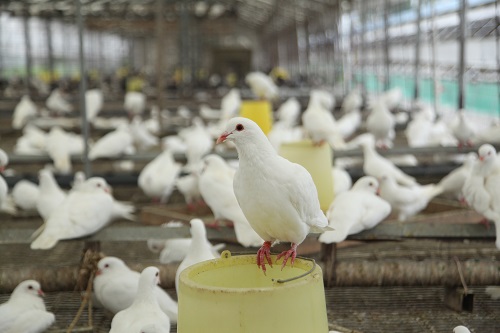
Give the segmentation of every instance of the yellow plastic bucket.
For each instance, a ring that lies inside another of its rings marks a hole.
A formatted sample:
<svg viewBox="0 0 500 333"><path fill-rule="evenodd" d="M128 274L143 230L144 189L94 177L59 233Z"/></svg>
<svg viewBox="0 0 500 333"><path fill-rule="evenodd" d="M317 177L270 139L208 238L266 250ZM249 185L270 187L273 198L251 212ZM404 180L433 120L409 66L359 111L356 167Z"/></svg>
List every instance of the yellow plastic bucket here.
<svg viewBox="0 0 500 333"><path fill-rule="evenodd" d="M292 268L288 264L281 272L281 265L274 265L268 268L266 276L256 265L256 254L232 256L229 251L224 251L221 258L202 262L187 268L181 273L178 300L179 311L177 329L179 333L195 333L206 332L229 333L328 333L328 327L322 270L313 260L297 258ZM277 256L272 255L274 263Z"/></svg>
<svg viewBox="0 0 500 333"><path fill-rule="evenodd" d="M271 131L272 125L272 107L270 102L265 100L246 100L242 102L240 110L240 116L250 119L257 123L262 130L266 135Z"/></svg>
<svg viewBox="0 0 500 333"><path fill-rule="evenodd" d="M288 143L283 143L280 147L279 154L290 161L301 165L308 170L312 177L317 189L321 208L323 211L327 211L334 198L333 180L332 171L332 152L330 147L327 143L320 146L314 146L310 140L305 140Z"/></svg>

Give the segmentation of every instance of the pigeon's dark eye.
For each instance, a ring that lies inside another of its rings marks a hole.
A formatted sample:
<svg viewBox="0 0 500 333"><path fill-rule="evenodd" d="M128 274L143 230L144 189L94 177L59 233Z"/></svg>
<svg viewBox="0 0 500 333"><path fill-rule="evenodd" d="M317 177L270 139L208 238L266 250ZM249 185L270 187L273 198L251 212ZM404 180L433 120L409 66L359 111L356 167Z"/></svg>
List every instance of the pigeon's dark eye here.
<svg viewBox="0 0 500 333"><path fill-rule="evenodd" d="M99 183L98 182L97 187L101 187L101 184Z"/></svg>
<svg viewBox="0 0 500 333"><path fill-rule="evenodd" d="M108 268L109 266L109 264L105 264L105 266L103 267Z"/></svg>
<svg viewBox="0 0 500 333"><path fill-rule="evenodd" d="M34 286L30 285L29 284L28 289L32 290L34 288L32 287Z"/></svg>
<svg viewBox="0 0 500 333"><path fill-rule="evenodd" d="M156 272L155 276L158 277L159 276L159 272Z"/></svg>
<svg viewBox="0 0 500 333"><path fill-rule="evenodd" d="M369 186L373 186L373 183L371 182L370 181Z"/></svg>
<svg viewBox="0 0 500 333"><path fill-rule="evenodd" d="M241 124L239 124L236 126L236 130L238 131L242 131L244 128L245 127Z"/></svg>

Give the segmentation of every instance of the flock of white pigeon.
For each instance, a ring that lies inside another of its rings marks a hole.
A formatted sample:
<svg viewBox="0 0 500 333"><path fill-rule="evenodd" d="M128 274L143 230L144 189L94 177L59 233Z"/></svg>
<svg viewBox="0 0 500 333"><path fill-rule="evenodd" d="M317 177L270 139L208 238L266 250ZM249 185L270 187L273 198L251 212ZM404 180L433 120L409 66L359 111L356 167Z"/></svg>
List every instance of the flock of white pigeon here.
<svg viewBox="0 0 500 333"><path fill-rule="evenodd" d="M500 124L476 125L463 110L450 121L427 106L413 113L405 132L410 147L483 144L477 153L462 157L463 165L442 179L438 184L421 185L394 164L409 161L391 160L380 155L374 147L391 148L395 137L395 125L406 117L392 113L401 101L401 91L394 89L369 102L368 115L363 123L363 100L359 91L354 90L345 97L342 104L343 117L335 119L332 113L335 103L333 95L325 90L312 90L306 110L302 112L298 99L290 98L279 107L272 131L266 136L254 122L237 116L242 101L238 89L232 89L222 98L220 111L204 105L200 106L200 117L193 117L191 126L183 128L175 135L158 138L162 121L169 121L170 113L153 109L148 120L141 119L146 107L146 97L140 93L127 93L124 106L129 116L115 119L97 117L103 105L103 97L99 90L89 90L86 96L87 118L95 128L115 128L90 146L89 159L121 157L161 145L163 151L142 169L137 184L148 197L166 204L175 189L184 195L188 207L193 208L203 200L210 208L216 220L232 221L237 241L244 247L259 247L256 264L266 273L266 265L273 266L269 249L278 242L291 242L291 248L278 256L284 268L288 260L293 264L297 247L310 232L320 233L319 242L338 243L355 233L374 227L394 211L401 222L421 212L435 196L447 194L462 201L496 224L497 236L496 246L500 249L500 159L491 143L500 143ZM39 185L24 180L18 182L10 192L4 179L0 176L0 203L2 210L13 213L18 209L38 211L44 222L32 237L31 249L51 249L60 240L77 238L93 234L115 219L135 220L133 204L114 200L110 187L102 177L86 178L82 172L76 172L71 191L65 192L59 187L52 172L71 173L71 155L82 153L84 145L81 136L63 129L78 121L60 116L74 111L58 89L46 101L47 110L39 111L29 97L23 97L14 111L13 128L24 130L14 149L15 154L48 154L54 165L39 171ZM169 332L171 323L177 323L177 303L158 286L159 270L150 266L140 273L132 270L119 258L105 257L99 263L94 285L95 301L115 314L110 332ZM282 143L308 139L316 145L328 144L335 150L363 148L363 159L344 161L343 165L362 164L365 175L354 184L340 161L332 170L335 198L325 215L321 210L312 178L302 167L280 157L279 148ZM40 297L43 293L37 281L29 280L20 283L7 303L0 305L0 332L42 332L55 322L54 314L47 312ZM160 263L181 262L175 278L177 289L182 270L196 263L218 257L223 244L212 245L207 239L204 221L195 218L190 222L192 238L147 241L151 250L160 252ZM251 73L246 80L257 98L273 100L279 96L279 89L263 73ZM239 161L226 161L215 152L234 149L238 151ZM188 119L193 116L187 108L180 107L176 116ZM8 165L8 155L0 150L0 169ZM183 165L175 161L174 154L185 154L187 162ZM367 132L351 138L364 127Z"/></svg>

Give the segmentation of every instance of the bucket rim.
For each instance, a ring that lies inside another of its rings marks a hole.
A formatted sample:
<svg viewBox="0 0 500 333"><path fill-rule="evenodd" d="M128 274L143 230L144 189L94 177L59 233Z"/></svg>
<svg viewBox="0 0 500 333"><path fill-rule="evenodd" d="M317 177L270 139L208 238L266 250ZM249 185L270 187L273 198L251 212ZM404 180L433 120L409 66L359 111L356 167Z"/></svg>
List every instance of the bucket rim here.
<svg viewBox="0 0 500 333"><path fill-rule="evenodd" d="M237 260L243 263L249 258L255 258L255 254L237 254L233 256L230 251L224 251L220 258L213 259L201 262L184 269L181 273L179 279L180 285L184 284L189 288L207 292L214 291L223 293L242 294L250 292L268 292L278 290L286 290L286 289L299 287L308 284L310 280L315 279L318 272L321 272L321 267L317 265L314 259L297 256L295 262L307 261L311 263L311 270L305 270L304 273L288 279L278 279L270 278L272 281L272 286L260 287L244 287L240 288L230 287L220 287L204 285L189 278L188 277L193 271L200 270L200 273L208 270L202 270L202 267L211 267L217 269L216 265L223 260ZM229 252L229 257L223 257L225 252ZM271 254L274 261L277 255L278 254ZM322 280L322 273L320 273L320 277ZM260 270L258 267L255 268Z"/></svg>

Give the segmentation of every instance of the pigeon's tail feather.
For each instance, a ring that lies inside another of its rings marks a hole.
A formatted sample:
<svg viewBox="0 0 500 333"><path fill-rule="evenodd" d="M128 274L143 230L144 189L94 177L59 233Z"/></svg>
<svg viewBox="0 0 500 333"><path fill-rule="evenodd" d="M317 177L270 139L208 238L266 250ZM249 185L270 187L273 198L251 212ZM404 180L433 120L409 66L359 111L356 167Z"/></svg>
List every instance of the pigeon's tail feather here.
<svg viewBox="0 0 500 333"><path fill-rule="evenodd" d="M344 241L347 237L347 232L340 230L336 231L327 231L320 235L319 240L322 243L329 244L334 243L338 243Z"/></svg>
<svg viewBox="0 0 500 333"><path fill-rule="evenodd" d="M402 172L401 173L397 173L395 178L397 182L401 185L406 186L411 186L416 185L416 181L415 178L407 175Z"/></svg>
<svg viewBox="0 0 500 333"><path fill-rule="evenodd" d="M17 209L15 202L12 196L10 195L8 196L7 196L6 200L3 201L1 205L0 210L7 213L11 215L17 215L18 212Z"/></svg>
<svg viewBox="0 0 500 333"><path fill-rule="evenodd" d="M45 250L53 248L57 243L58 239L52 235L43 232L31 243L30 247L34 250L38 249Z"/></svg>
<svg viewBox="0 0 500 333"><path fill-rule="evenodd" d="M424 188L426 197L427 197L429 201L433 199L435 197L443 193L444 189L442 186L433 184L429 184Z"/></svg>
<svg viewBox="0 0 500 333"><path fill-rule="evenodd" d="M136 221L136 217L132 214L135 212L135 207L131 204L124 202L115 201L113 205L113 215L117 217L117 218L121 218L126 219L132 221Z"/></svg>
<svg viewBox="0 0 500 333"><path fill-rule="evenodd" d="M346 145L346 144L341 134L341 133L336 132L329 134L327 140L332 149L345 149Z"/></svg>

